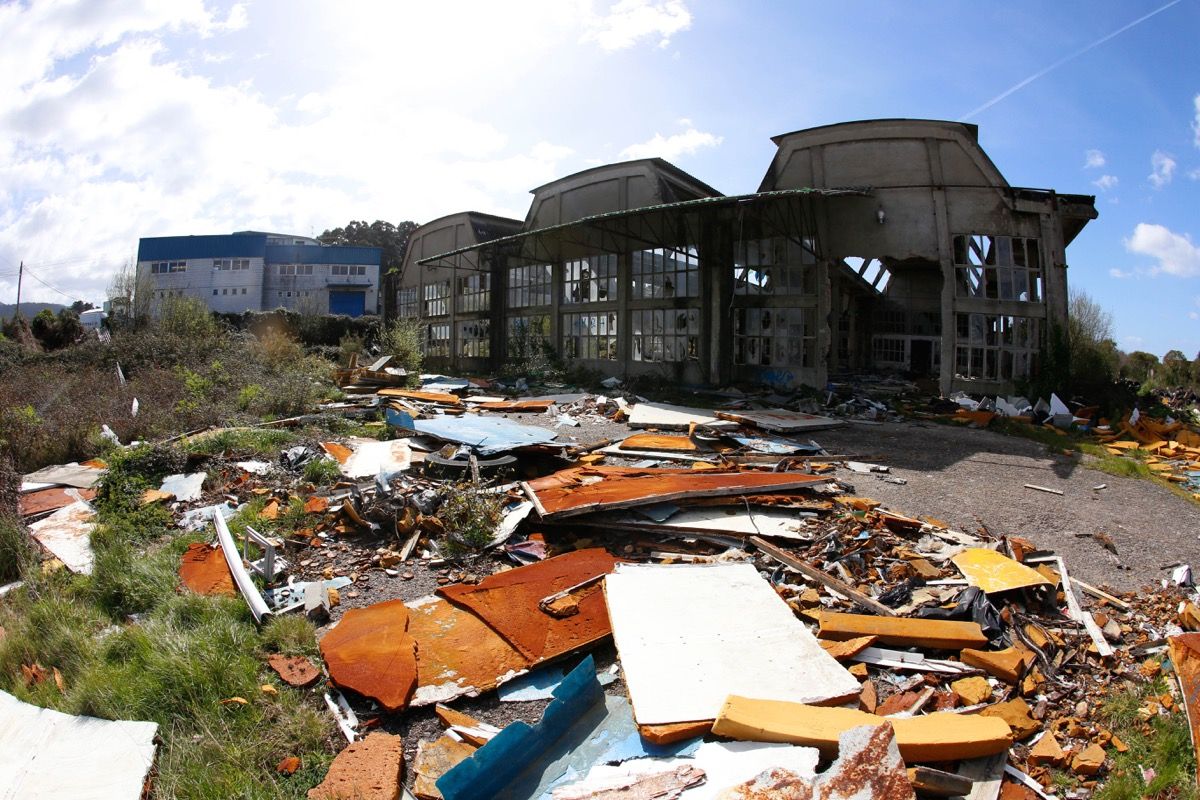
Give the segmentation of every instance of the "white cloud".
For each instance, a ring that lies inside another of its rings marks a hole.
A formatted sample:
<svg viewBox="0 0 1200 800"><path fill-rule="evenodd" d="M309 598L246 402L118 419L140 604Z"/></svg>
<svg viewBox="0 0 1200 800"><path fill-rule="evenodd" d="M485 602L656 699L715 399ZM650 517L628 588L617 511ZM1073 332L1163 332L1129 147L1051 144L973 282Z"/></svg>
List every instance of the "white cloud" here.
<svg viewBox="0 0 1200 800"><path fill-rule="evenodd" d="M1117 268L1109 268L1109 275L1116 279L1125 279L1133 277L1134 273L1130 271L1124 271Z"/></svg>
<svg viewBox="0 0 1200 800"><path fill-rule="evenodd" d="M1200 94L1196 94L1193 101L1195 113L1193 124L1193 130L1195 135L1194 142L1197 147L1200 147Z"/></svg>
<svg viewBox="0 0 1200 800"><path fill-rule="evenodd" d="M1187 172L1187 177L1191 180L1200 180L1200 168L1196 168Z"/></svg>
<svg viewBox="0 0 1200 800"><path fill-rule="evenodd" d="M1161 225L1144 223L1139 223L1135 228L1133 235L1125 240L1125 247L1129 252L1152 257L1158 262L1151 270L1151 274L1164 273L1181 277L1192 277L1200 275L1200 247L1193 243L1189 235L1176 233Z"/></svg>
<svg viewBox="0 0 1200 800"><path fill-rule="evenodd" d="M1200 319L1200 313L1193 311L1188 313L1188 318L1191 320L1196 320Z"/></svg>
<svg viewBox="0 0 1200 800"><path fill-rule="evenodd" d="M1116 187L1120 180L1115 176L1107 174L1104 174L1091 183L1102 191L1108 191Z"/></svg>
<svg viewBox="0 0 1200 800"><path fill-rule="evenodd" d="M648 141L630 145L619 153L622 158L634 159L656 157L672 160L684 155L690 155L704 148L716 147L722 143L723 137L691 128L683 132L666 137L658 133Z"/></svg>
<svg viewBox="0 0 1200 800"><path fill-rule="evenodd" d="M666 48L674 34L691 28L692 16L683 0L664 0L660 2L649 0L618 0L604 13L590 15L587 28L582 37L581 41L595 41L603 50L612 51L629 48L647 37L657 39L658 48Z"/></svg>
<svg viewBox="0 0 1200 800"><path fill-rule="evenodd" d="M1158 190L1170 183L1177 165L1174 158L1160 150L1156 150L1151 157L1152 171L1148 178L1153 187Z"/></svg>
<svg viewBox="0 0 1200 800"><path fill-rule="evenodd" d="M1085 152L1085 169L1096 168L1102 167L1106 165L1106 159L1102 151L1095 149L1090 149Z"/></svg>

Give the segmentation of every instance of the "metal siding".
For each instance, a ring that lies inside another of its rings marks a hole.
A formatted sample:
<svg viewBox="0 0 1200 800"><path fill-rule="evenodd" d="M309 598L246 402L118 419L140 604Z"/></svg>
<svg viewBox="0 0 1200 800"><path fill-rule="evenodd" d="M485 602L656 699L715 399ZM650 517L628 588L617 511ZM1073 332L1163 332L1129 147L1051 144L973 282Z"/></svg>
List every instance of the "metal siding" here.
<svg viewBox="0 0 1200 800"><path fill-rule="evenodd" d="M366 293L361 291L329 291L329 314L346 315L354 317L363 316L365 312L365 303Z"/></svg>
<svg viewBox="0 0 1200 800"><path fill-rule="evenodd" d="M138 261L177 260L235 257L263 257L266 249L266 234L253 234L245 235L231 234L224 235L175 236L143 238L139 240Z"/></svg>
<svg viewBox="0 0 1200 800"><path fill-rule="evenodd" d="M269 245L265 247L267 264L344 264L377 266L381 265L382 249L377 247L294 245Z"/></svg>

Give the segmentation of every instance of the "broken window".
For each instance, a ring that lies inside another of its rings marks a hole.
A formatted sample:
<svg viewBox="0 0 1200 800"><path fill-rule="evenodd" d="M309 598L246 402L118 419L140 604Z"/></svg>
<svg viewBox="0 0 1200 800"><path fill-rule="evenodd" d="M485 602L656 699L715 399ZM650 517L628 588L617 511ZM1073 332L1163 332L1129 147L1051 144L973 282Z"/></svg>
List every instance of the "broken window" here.
<svg viewBox="0 0 1200 800"><path fill-rule="evenodd" d="M418 316L418 287L407 287L399 289L398 296L397 313L400 318L414 318Z"/></svg>
<svg viewBox="0 0 1200 800"><path fill-rule="evenodd" d="M486 319L462 321L458 325L458 341L457 345L460 356L472 358L485 358L490 356L490 321Z"/></svg>
<svg viewBox="0 0 1200 800"><path fill-rule="evenodd" d="M739 295L816 294L816 261L814 240L807 236L800 242L783 236L764 239L744 241L736 243L734 270L734 292Z"/></svg>
<svg viewBox="0 0 1200 800"><path fill-rule="evenodd" d="M959 313L956 317L956 336L955 370L958 377L988 380L1013 380L1027 378L1036 373L1042 344L1040 319L1031 317Z"/></svg>
<svg viewBox="0 0 1200 800"><path fill-rule="evenodd" d="M509 267L507 274L507 308L521 308L533 306L551 305L551 281L552 267L547 263Z"/></svg>
<svg viewBox="0 0 1200 800"><path fill-rule="evenodd" d="M907 339L903 337L895 337L877 336L873 338L872 349L872 360L878 366L907 367Z"/></svg>
<svg viewBox="0 0 1200 800"><path fill-rule="evenodd" d="M659 362L675 362L698 360L700 325L698 308L632 310L632 359L636 361Z"/></svg>
<svg viewBox="0 0 1200 800"><path fill-rule="evenodd" d="M565 262L563 266L563 303L580 303L614 301L617 299L617 257L613 254L602 254Z"/></svg>
<svg viewBox="0 0 1200 800"><path fill-rule="evenodd" d="M448 300L450 293L450 281L446 280L425 284L423 288L424 306L423 315L427 317L442 316L449 314Z"/></svg>
<svg viewBox="0 0 1200 800"><path fill-rule="evenodd" d="M614 312L600 312L598 313L575 313L563 314L561 318L562 342L562 351L565 358L578 359L617 360L618 328L618 314Z"/></svg>
<svg viewBox="0 0 1200 800"><path fill-rule="evenodd" d="M548 344L550 339L550 317L546 315L521 315L517 316L508 316L507 321L507 329L510 342L514 339L523 340L530 338L540 339L544 343Z"/></svg>
<svg viewBox="0 0 1200 800"><path fill-rule="evenodd" d="M1040 262L1039 239L1032 238L980 235L956 235L953 241L954 258L956 269L956 295L962 297L1031 302L1043 302L1042 272Z"/></svg>
<svg viewBox="0 0 1200 800"><path fill-rule="evenodd" d="M652 299L682 297L698 297L700 293L699 257L696 248L689 246L681 249L659 248L633 252L631 257L632 295L634 299Z"/></svg>
<svg viewBox="0 0 1200 800"><path fill-rule="evenodd" d="M450 350L450 323L436 323L426 325L426 332L424 354L428 357L448 357Z"/></svg>
<svg viewBox="0 0 1200 800"><path fill-rule="evenodd" d="M735 310L734 327L734 360L737 365L786 365L811 368L815 362L815 310L806 308L740 308Z"/></svg>
<svg viewBox="0 0 1200 800"><path fill-rule="evenodd" d="M471 312L488 311L490 304L490 273L474 273L457 279L456 309L460 312Z"/></svg>

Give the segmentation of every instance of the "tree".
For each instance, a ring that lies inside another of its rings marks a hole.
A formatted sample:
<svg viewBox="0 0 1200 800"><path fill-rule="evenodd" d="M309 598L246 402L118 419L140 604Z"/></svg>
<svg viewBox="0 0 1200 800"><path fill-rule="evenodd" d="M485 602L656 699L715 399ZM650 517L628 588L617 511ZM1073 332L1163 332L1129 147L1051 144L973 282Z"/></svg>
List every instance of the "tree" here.
<svg viewBox="0 0 1200 800"><path fill-rule="evenodd" d="M391 319L394 315L395 291L403 264L410 236L417 226L413 221L403 221L396 225L379 219L369 224L365 221L350 221L345 227L326 230L317 239L326 244L381 247L381 292L384 304L384 319Z"/></svg>
<svg viewBox="0 0 1200 800"><path fill-rule="evenodd" d="M1166 353L1162 359L1162 382L1165 387L1169 388L1187 386L1190 380L1190 362L1181 351L1174 349Z"/></svg>
<svg viewBox="0 0 1200 800"><path fill-rule="evenodd" d="M1135 351L1128 354L1125 358L1121 368L1121 376L1140 383L1144 383L1153 377L1160 363L1156 355L1142 351Z"/></svg>
<svg viewBox="0 0 1200 800"><path fill-rule="evenodd" d="M148 269L139 273L134 264L127 262L114 274L107 290L107 297L111 304L113 316L124 315L135 322L144 321L150 314L153 299L154 283Z"/></svg>
<svg viewBox="0 0 1200 800"><path fill-rule="evenodd" d="M81 314L85 311L94 309L95 307L92 303L79 300L75 300L69 308L77 315Z"/></svg>
<svg viewBox="0 0 1200 800"><path fill-rule="evenodd" d="M1104 309L1085 292L1080 290L1072 290L1069 298L1068 338L1071 390L1086 397L1097 398L1105 394L1117 375L1121 357L1112 336L1112 314Z"/></svg>

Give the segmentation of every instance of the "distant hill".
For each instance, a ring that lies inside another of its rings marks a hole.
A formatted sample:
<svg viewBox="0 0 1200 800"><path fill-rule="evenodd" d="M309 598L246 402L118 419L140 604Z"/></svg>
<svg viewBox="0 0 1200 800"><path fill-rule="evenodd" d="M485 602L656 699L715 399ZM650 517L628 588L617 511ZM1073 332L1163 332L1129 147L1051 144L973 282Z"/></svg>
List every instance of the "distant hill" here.
<svg viewBox="0 0 1200 800"><path fill-rule="evenodd" d="M44 309L49 309L56 314L67 306L62 304L31 302L23 302L21 304L21 311L24 316L31 317L35 315ZM7 319L11 318L14 314L16 310L16 304L6 304L0 303L0 317Z"/></svg>

